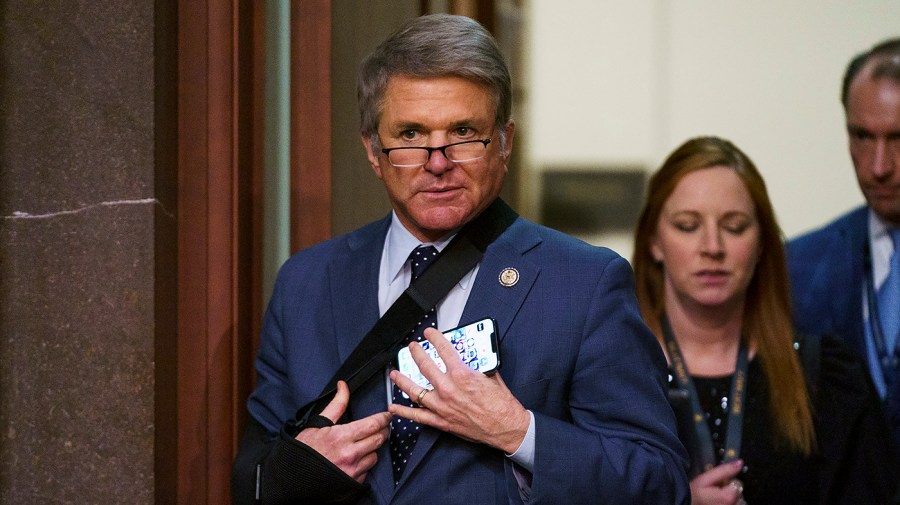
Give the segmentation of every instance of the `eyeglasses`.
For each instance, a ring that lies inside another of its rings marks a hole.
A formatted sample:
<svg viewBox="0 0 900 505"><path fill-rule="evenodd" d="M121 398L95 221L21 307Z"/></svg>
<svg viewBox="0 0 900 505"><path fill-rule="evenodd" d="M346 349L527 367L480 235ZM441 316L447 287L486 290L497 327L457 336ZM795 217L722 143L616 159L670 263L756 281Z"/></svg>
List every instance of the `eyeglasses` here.
<svg viewBox="0 0 900 505"><path fill-rule="evenodd" d="M474 140L453 143L438 147L406 147L386 148L381 151L388 156L388 160L394 167L407 168L424 166L430 159L431 154L435 151L440 151L449 161L458 163L477 160L485 156L491 138L486 139Z"/></svg>

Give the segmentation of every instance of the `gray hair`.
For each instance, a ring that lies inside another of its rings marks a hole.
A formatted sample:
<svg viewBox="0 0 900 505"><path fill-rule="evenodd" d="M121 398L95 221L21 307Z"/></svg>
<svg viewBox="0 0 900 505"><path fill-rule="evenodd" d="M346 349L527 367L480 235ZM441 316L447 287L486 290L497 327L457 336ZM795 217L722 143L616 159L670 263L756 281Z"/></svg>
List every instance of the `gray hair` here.
<svg viewBox="0 0 900 505"><path fill-rule="evenodd" d="M396 74L418 78L459 77L485 86L491 94L495 107L495 126L499 129L501 149L505 148L506 136L505 126L511 118L512 96L510 75L504 59L494 39L488 31L473 19L463 16L443 14L434 14L415 18L377 47L361 64L358 79L358 96L361 134L371 138L373 149L380 147L378 128L383 108L383 100L389 79Z"/></svg>
<svg viewBox="0 0 900 505"><path fill-rule="evenodd" d="M857 55L851 60L846 69L842 83L841 100L846 111L848 102L849 89L854 79L870 61L876 62L871 77L876 78L886 77L900 83L900 38L893 38L881 42L870 49Z"/></svg>

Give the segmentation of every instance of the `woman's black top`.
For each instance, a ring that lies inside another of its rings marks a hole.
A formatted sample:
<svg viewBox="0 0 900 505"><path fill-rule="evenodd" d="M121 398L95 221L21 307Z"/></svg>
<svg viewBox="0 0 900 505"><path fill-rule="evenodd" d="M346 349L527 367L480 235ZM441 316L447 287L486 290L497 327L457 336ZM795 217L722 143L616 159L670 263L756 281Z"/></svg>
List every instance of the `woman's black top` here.
<svg viewBox="0 0 900 505"><path fill-rule="evenodd" d="M740 459L746 464L738 477L744 483L744 498L748 504L892 503L898 475L898 468L886 442L890 436L878 398L861 364L834 338L822 338L820 345L809 347L821 350L812 393L818 450L813 455L803 456L781 442L771 416L768 399L770 389L757 359L749 363ZM723 377L692 377L712 435L718 464L721 460L728 419L728 406L731 384L731 375ZM681 394L669 395L678 420L679 435L690 453L696 449L689 402ZM676 387L670 377L670 389Z"/></svg>

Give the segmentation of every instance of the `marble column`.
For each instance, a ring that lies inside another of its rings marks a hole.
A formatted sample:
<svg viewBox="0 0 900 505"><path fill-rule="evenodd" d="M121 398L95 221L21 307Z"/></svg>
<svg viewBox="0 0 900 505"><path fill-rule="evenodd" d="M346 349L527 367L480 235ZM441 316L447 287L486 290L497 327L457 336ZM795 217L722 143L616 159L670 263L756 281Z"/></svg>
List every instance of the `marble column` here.
<svg viewBox="0 0 900 505"><path fill-rule="evenodd" d="M160 248L158 229L174 227L174 211L159 193L156 163L158 144L155 121L154 2L106 0L88 2L5 0L0 7L0 374L0 503L109 503L148 504L154 502L154 400L158 286L172 284L159 277L160 251L168 255L174 246Z"/></svg>

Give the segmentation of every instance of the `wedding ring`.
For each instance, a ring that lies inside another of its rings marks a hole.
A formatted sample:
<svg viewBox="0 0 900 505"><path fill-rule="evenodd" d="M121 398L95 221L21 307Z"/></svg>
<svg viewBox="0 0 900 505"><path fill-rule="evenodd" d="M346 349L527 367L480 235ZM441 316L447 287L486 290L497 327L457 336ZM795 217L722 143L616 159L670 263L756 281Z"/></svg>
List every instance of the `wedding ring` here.
<svg viewBox="0 0 900 505"><path fill-rule="evenodd" d="M733 479L730 483L730 486L734 488L737 492L739 496L742 495L743 491L743 485L741 481L737 479Z"/></svg>
<svg viewBox="0 0 900 505"><path fill-rule="evenodd" d="M429 393L431 390L427 388L423 388L421 392L418 395L416 399L416 403L421 406L424 407L422 403L423 399L427 393Z"/></svg>

